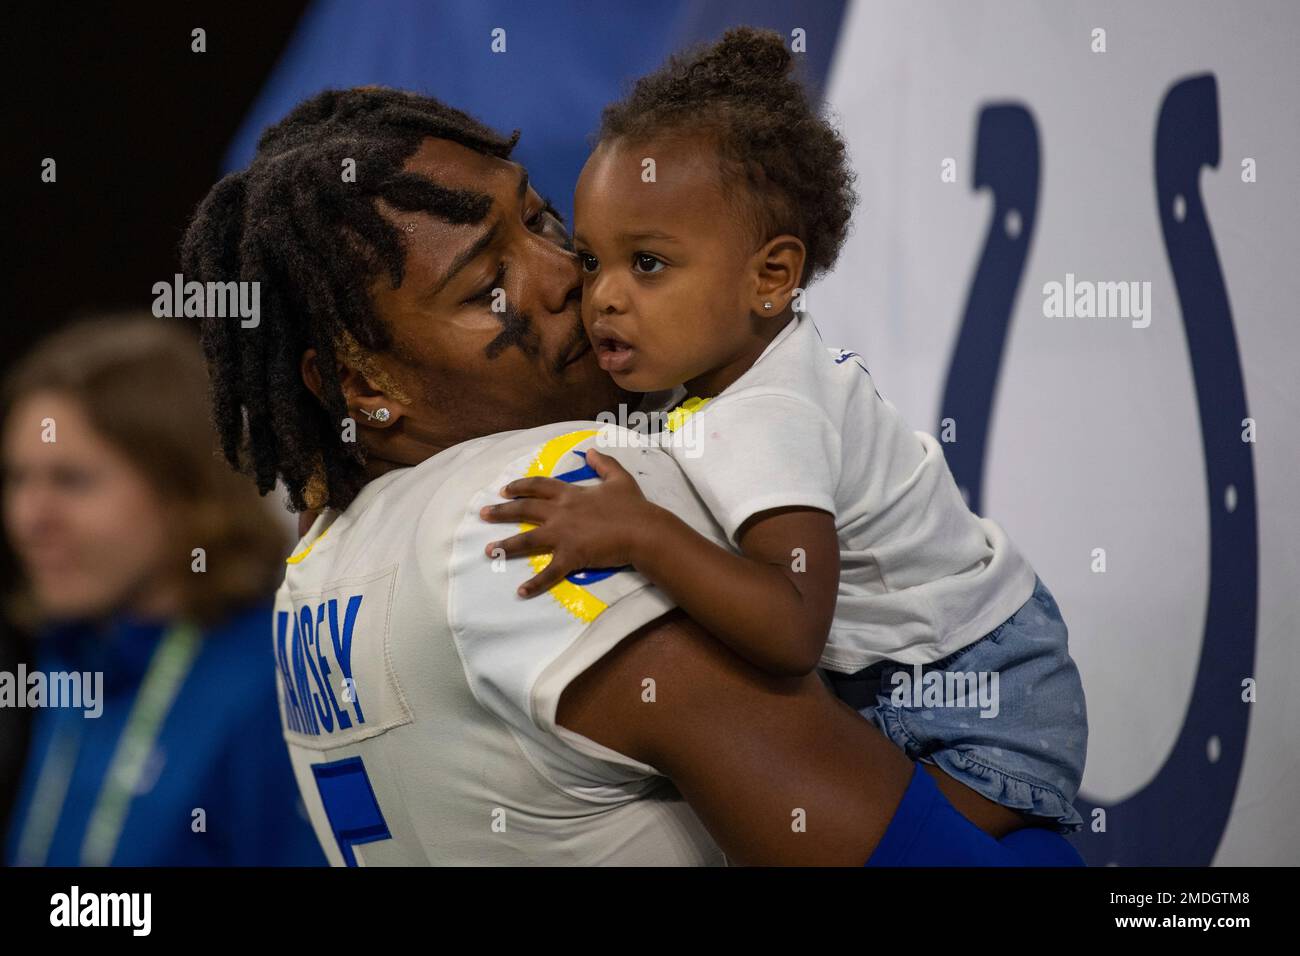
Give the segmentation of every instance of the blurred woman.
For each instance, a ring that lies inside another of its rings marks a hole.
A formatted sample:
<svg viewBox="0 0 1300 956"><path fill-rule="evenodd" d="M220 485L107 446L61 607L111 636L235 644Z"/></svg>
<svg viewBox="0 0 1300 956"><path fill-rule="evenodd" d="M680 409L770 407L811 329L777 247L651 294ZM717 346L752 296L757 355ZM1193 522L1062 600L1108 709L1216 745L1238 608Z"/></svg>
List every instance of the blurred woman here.
<svg viewBox="0 0 1300 956"><path fill-rule="evenodd" d="M40 622L35 677L16 690L32 699L34 683L43 681L49 705L36 712L32 742L5 848L5 862L21 865L317 865L325 861L300 805L279 725L271 649L270 596L283 574L287 530L250 485L218 459L208 415L205 365L195 337L169 320L143 316L80 323L49 338L12 371L1 393L4 526L27 579L12 605ZM59 685L82 690L80 705L52 699Z"/></svg>

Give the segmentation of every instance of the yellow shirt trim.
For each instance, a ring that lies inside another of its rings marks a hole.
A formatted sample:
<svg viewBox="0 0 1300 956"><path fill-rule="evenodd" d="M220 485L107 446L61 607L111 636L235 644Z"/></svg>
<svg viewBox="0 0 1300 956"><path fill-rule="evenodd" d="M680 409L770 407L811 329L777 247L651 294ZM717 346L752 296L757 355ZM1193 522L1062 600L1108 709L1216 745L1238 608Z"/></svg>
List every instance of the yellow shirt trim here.
<svg viewBox="0 0 1300 956"><path fill-rule="evenodd" d="M296 554L292 555L286 559L286 564L295 564L299 563L307 557L318 542L322 540L328 533L329 527L318 536L304 549Z"/></svg>
<svg viewBox="0 0 1300 956"><path fill-rule="evenodd" d="M712 398L691 397L687 399L667 414L666 427L669 432L675 432L693 415L705 406Z"/></svg>

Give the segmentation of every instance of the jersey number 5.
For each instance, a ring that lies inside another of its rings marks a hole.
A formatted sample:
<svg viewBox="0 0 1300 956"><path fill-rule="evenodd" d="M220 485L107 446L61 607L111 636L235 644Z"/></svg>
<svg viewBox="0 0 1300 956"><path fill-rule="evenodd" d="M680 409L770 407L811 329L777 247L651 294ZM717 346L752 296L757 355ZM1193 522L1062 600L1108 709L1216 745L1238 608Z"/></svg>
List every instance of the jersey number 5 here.
<svg viewBox="0 0 1300 956"><path fill-rule="evenodd" d="M358 865L353 850L354 846L393 838L391 834L376 799L372 786L360 757L351 757L338 761L313 765L312 769L325 812L339 849L347 866L354 867Z"/></svg>

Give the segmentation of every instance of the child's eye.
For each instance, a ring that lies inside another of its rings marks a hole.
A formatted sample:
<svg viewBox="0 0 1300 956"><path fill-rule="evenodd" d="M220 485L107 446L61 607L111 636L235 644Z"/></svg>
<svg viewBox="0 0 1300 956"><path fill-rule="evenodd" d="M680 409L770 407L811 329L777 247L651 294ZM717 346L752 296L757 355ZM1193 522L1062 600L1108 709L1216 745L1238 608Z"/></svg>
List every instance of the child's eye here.
<svg viewBox="0 0 1300 956"><path fill-rule="evenodd" d="M634 255L633 262L635 270L644 274L654 274L661 271L666 265L664 262L651 254L639 253ZM662 268L654 268L655 264Z"/></svg>
<svg viewBox="0 0 1300 956"><path fill-rule="evenodd" d="M598 260L590 254L585 252L579 252L578 256L583 271L589 273L595 272L599 265Z"/></svg>

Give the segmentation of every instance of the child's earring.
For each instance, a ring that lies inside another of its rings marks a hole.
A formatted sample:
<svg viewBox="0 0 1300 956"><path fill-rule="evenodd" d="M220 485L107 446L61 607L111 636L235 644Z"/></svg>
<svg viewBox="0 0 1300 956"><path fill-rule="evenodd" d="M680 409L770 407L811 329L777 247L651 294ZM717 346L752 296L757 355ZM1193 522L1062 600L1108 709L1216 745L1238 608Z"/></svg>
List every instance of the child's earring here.
<svg viewBox="0 0 1300 956"><path fill-rule="evenodd" d="M362 413L365 414L368 420L384 423L388 421L391 416L390 411L385 407L381 407L373 413L361 408Z"/></svg>

